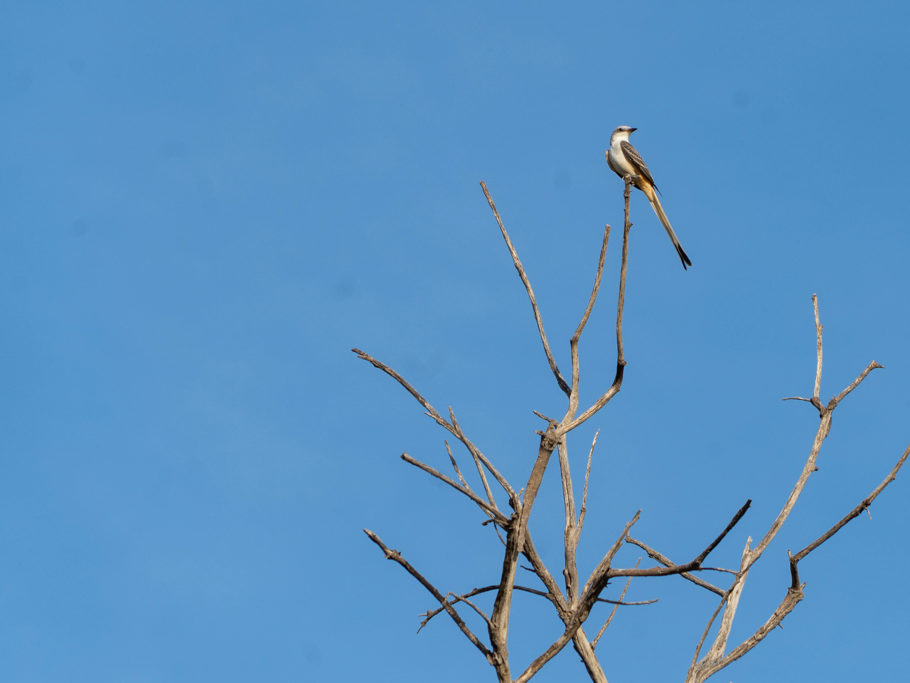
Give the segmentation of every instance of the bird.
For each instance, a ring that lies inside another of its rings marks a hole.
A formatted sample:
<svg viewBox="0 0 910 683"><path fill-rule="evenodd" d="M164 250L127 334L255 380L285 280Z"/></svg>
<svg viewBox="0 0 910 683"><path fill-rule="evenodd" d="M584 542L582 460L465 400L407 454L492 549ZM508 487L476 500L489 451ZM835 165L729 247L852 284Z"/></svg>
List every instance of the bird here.
<svg viewBox="0 0 910 683"><path fill-rule="evenodd" d="M605 153L607 162L610 168L623 179L630 175L632 184L644 193L673 243L685 269L693 264L683 249L659 201L657 188L650 171L640 155L629 141L630 134L638 129L627 126L618 126L611 135L609 148Z"/></svg>

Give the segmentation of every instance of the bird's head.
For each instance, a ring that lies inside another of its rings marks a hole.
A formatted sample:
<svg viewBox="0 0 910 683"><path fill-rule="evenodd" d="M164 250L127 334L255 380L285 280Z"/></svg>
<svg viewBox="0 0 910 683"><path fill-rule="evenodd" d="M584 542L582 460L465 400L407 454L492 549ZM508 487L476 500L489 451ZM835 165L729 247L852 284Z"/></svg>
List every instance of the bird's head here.
<svg viewBox="0 0 910 683"><path fill-rule="evenodd" d="M618 126L613 132L611 136L611 145L615 142L620 141L628 140L631 133L637 130L637 128L628 126Z"/></svg>

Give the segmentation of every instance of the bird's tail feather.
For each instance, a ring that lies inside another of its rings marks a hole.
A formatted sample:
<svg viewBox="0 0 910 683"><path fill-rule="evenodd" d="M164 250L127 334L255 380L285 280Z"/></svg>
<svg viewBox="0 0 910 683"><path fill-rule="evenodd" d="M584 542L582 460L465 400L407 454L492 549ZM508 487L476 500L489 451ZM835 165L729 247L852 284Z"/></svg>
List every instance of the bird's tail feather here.
<svg viewBox="0 0 910 683"><path fill-rule="evenodd" d="M656 214L663 225L675 248L682 262L684 269L692 265L691 261L683 249L669 221L655 192L653 187L645 185L646 189L644 191L650 202Z"/></svg>

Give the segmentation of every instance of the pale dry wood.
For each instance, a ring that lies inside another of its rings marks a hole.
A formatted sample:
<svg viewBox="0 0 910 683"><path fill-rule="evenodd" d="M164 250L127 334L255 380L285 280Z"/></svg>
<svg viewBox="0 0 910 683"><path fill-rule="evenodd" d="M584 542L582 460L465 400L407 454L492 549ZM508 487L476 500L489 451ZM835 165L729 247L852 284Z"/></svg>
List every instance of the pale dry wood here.
<svg viewBox="0 0 910 683"><path fill-rule="evenodd" d="M864 510L868 510L872 503L885 488L894 480L910 454L910 446L908 446L892 469L882 482L852 510L822 535L790 558L792 583L791 587L799 586L799 579L797 569L797 563L814 550L829 539L844 526L861 514Z"/></svg>
<svg viewBox="0 0 910 683"><path fill-rule="evenodd" d="M573 417L577 411L579 399L580 370L579 351L579 344L581 335L586 325L595 304L600 287L610 232L610 226L606 224L595 277L595 281L586 307L581 319L570 341L570 349L572 372L571 392L569 398L569 406L567 414Z"/></svg>
<svg viewBox="0 0 910 683"><path fill-rule="evenodd" d="M822 336L823 328L820 322L817 294L813 294L812 299L816 332L817 365L813 393L813 398L816 402L820 402L820 390L822 373L823 357L823 353Z"/></svg>
<svg viewBox="0 0 910 683"><path fill-rule="evenodd" d="M608 566L603 569L608 578L620 576L629 576L648 577L665 576L703 570L702 564L709 554L716 548L743 517L751 505L751 498L735 513L722 532L714 538L702 552L689 562L682 564L642 569L613 569ZM601 566L607 558L605 558L595 571L601 570ZM627 531L622 541L629 539ZM593 582L590 578L588 584L594 586Z"/></svg>
<svg viewBox="0 0 910 683"><path fill-rule="evenodd" d="M511 502L517 501L517 496L509 483L498 471L492 463L467 437L461 429L450 407L451 423L443 418L433 406L408 382L397 372L389 366L358 348L351 349L359 358L368 362L394 379L412 395L425 410L425 414L461 441L474 458L478 459L496 480L508 495Z"/></svg>
<svg viewBox="0 0 910 683"><path fill-rule="evenodd" d="M621 389L626 362L624 356L624 351L622 329L629 244L629 237L632 224L630 219L629 204L630 183L627 179L624 194L625 209L622 251L616 325L617 349L617 361L614 379L611 385L604 394L599 397L595 403L588 408L578 417L574 417L575 411L566 414L572 416L568 423L563 425L561 429L562 433L568 433L589 419L603 408Z"/></svg>
<svg viewBox="0 0 910 683"><path fill-rule="evenodd" d="M510 675L507 641L515 575L518 565L518 560L527 532L528 519L550 457L557 446L556 425L552 424L541 435L538 455L527 483L522 500L515 512L508 529L500 582L500 589L497 593L494 603L489 631L490 641L494 655L493 664L502 680L507 681Z"/></svg>
<svg viewBox="0 0 910 683"><path fill-rule="evenodd" d="M687 683L700 683L745 654L765 638L802 601L804 584L800 584L797 566L799 560L830 538L843 526L862 512L894 478L910 452L910 447L904 454L883 482L853 510L818 539L795 555L789 554L791 583L779 606L754 634L727 653L727 643L743 589L750 570L768 547L789 517L809 478L817 469L816 463L822 446L830 431L834 410L844 398L857 388L872 370L883 367L874 360L843 390L823 405L819 396L823 362L822 326L820 320L817 296L813 295L812 299L816 336L816 371L812 398L787 397L792 400L808 401L818 409L820 420L810 452L797 480L782 508L759 543L753 548L747 543L742 559L739 573L708 623L687 676ZM723 612L720 626L710 649L700 661L696 660L705 637L722 605Z"/></svg>
<svg viewBox="0 0 910 683"><path fill-rule="evenodd" d="M695 576L692 571L731 571L702 565L744 515L751 501L747 502L713 541L689 563L677 564L628 534L640 515L634 516L594 570L580 592L577 570L577 549L586 513L591 464L597 439L596 433L588 455L581 506L577 516L566 435L600 410L620 391L625 363L622 329L631 222L629 212L630 178L625 178L623 238L616 320L617 366L613 384L591 405L577 416L580 379L579 339L592 313L601 283L610 228L606 226L591 295L570 343L572 362L571 386L564 380L553 357L531 284L485 184L480 183L530 301L550 368L568 399L568 409L559 422L535 411L548 425L541 435L537 456L526 484L517 492L465 434L450 407L446 421L415 388L389 367L356 348L355 353L395 379L425 408L426 414L461 441L474 459L487 501L473 491L462 473L447 441L445 446L458 481L406 455L402 458L456 489L481 508L497 531L505 530L505 547L499 583L474 589L465 594L441 593L402 558L399 552L389 549L371 532L365 530L372 540L427 588L439 602L441 607L427 611L421 627L444 610L493 666L500 683L525 683L572 641L592 681L608 683L593 649L622 605L653 604L653 600L632 603L623 601L632 577L679 575L720 596L720 602L703 633L694 654L687 681L702 681L754 647L802 600L802 586L798 582L797 563L864 510L896 475L910 452L909 447L886 480L829 531L790 559L793 584L775 612L752 636L725 654L734 618L749 571L779 531L813 471L820 448L829 431L834 408L880 365L874 361L847 387L823 406L819 397L822 365L822 329L818 312L817 297L813 296L817 346L817 368L812 398L788 397L812 403L819 410L820 422L806 465L783 509L754 550L749 538L732 585L725 591ZM546 598L554 607L564 626L562 633L513 680L508 648L512 601L516 590ZM532 541L528 521L553 451L558 451L564 508L564 563L565 593L545 566ZM623 542L638 545L662 566L640 569L640 559L631 570L611 566ZM486 622L490 647L485 646L469 629L454 607L463 602ZM593 641L588 639L583 626L598 601L616 605ZM515 578L522 554L530 563L529 570L539 578L545 590L516 585ZM497 506L487 478L488 472L508 495L513 514L507 517ZM627 576L625 587L616 601L600 597L610 578ZM490 617L470 600L474 595L496 591ZM699 661L699 655L718 616L722 614L718 632L708 653Z"/></svg>
<svg viewBox="0 0 910 683"><path fill-rule="evenodd" d="M781 602L769 618L748 638L724 657L722 651L710 653L706 660L696 667L697 677L690 679L694 681L704 681L710 676L743 656L757 645L783 621L804 597L803 591L805 584L800 582L797 566L800 561L828 540L844 526L867 509L883 490L896 479L897 474L910 455L910 446L903 453L893 468L881 483L852 510L826 532L795 555L788 553L791 573L791 584ZM743 584L741 581L738 585L740 591Z"/></svg>
<svg viewBox="0 0 910 683"><path fill-rule="evenodd" d="M570 471L568 452L565 440L561 440L557 448L561 479L564 507L564 565L563 574L568 600L573 603L578 599L578 577L576 557L577 553L577 539L576 532L577 524L574 495Z"/></svg>
<svg viewBox="0 0 910 683"><path fill-rule="evenodd" d="M448 593L446 597L450 599L450 604L457 602L466 602L465 598L470 598L477 595L498 590L499 584L485 586L476 588L463 594ZM623 601L622 597L626 594L624 589L618 601L607 598L599 598L597 602L613 605L615 611L621 606L644 606L654 604L659 601L655 599L642 601ZM515 584L514 590L550 599L549 592ZM423 615L424 618L418 631L422 629L433 618L444 611L444 607L427 610ZM625 585L629 586L630 578Z"/></svg>
<svg viewBox="0 0 910 683"><path fill-rule="evenodd" d="M402 453L401 459L408 463L413 465L434 477L444 482L467 497L489 514L500 526L506 526L509 522L508 518L496 508L490 505L478 496L469 488L458 483L430 466L425 464L406 453Z"/></svg>
<svg viewBox="0 0 910 683"><path fill-rule="evenodd" d="M535 548L529 531L526 537L523 553L531 563L534 571L548 590L548 593L560 619L565 623L569 622L573 615L572 607L567 603L554 578L544 564ZM581 625L576 631L572 639L574 648L579 655L591 680L595 683L607 683L607 679L584 629Z"/></svg>
<svg viewBox="0 0 910 683"><path fill-rule="evenodd" d="M627 535L626 542L637 546L641 548L653 559L668 567L676 565L670 559L658 551L639 540ZM694 575L688 572L681 572L680 575L691 582L720 596L724 595L725 591Z"/></svg>
<svg viewBox="0 0 910 683"><path fill-rule="evenodd" d="M462 474L458 465L454 457L450 446L447 440L444 440L444 444L449 458L455 472L462 486L466 489L470 489L470 488Z"/></svg>
<svg viewBox="0 0 910 683"><path fill-rule="evenodd" d="M480 181L480 185L493 213L511 256L515 267L524 286L531 303L534 316L549 365L561 390L568 396L571 394L571 389L559 370L550 348L537 302L532 287L521 262L501 219L500 215L484 181Z"/></svg>
<svg viewBox="0 0 910 683"><path fill-rule="evenodd" d="M592 641L592 646L596 648L598 642L614 618L618 610L618 603L611 611L608 617L596 636ZM622 601L632 582L632 577L628 577L620 595L620 601ZM638 568L641 558L636 561L635 568Z"/></svg>
<svg viewBox="0 0 910 683"><path fill-rule="evenodd" d="M587 508L587 499L593 454L600 431L599 428L594 435L588 456L584 482L582 502L577 523L575 543L577 544L585 519Z"/></svg>
<svg viewBox="0 0 910 683"><path fill-rule="evenodd" d="M444 595L419 572L402 557L399 551L388 548L376 534L364 528L364 533L376 544L382 549L387 559L397 562L436 598L459 628L473 645L483 654L487 661L493 664L494 655L478 638L470 629Z"/></svg>

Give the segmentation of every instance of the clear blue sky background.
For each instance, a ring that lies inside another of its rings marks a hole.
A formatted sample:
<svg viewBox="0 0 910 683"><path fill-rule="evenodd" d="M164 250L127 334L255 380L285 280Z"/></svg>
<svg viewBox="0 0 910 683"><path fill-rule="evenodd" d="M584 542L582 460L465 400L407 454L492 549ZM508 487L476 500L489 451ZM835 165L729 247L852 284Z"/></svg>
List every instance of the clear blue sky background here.
<svg viewBox="0 0 910 683"><path fill-rule="evenodd" d="M581 567L588 571L639 507L638 535L679 561L696 554L748 497L754 506L714 559L734 565L747 536L760 537L782 503L807 454L818 420L811 407L779 398L811 391L815 360L810 295L818 292L826 335L824 396L840 391L873 358L885 364L840 409L817 471L790 522L748 584L733 639L743 639L772 612L789 583L785 551L805 546L881 481L910 439L907 192L909 44L905 3L869 2L657 3L468 3L3 2L0 12L0 91L4 143L0 161L0 474L0 679L11 682L493 680L488 666L444 617L414 635L430 596L366 540L360 528L371 527L446 590L461 591L497 580L498 542L467 502L397 459L402 450L444 468L443 435L397 385L349 353L357 345L398 368L440 409L452 404L468 433L518 486L531 470L540 424L530 411L558 414L565 404L544 362L526 299L477 182L486 179L532 279L561 365L589 291L603 224L622 223L621 184L602 160L611 129L626 123L664 193L664 205L695 266L686 273L643 197L635 195L626 320L627 379L617 400L569 441L579 471L594 429L601 428ZM802 564L807 598L776 633L716 681L904 680L908 666L908 475L902 476L865 515ZM690 583L663 580L634 582L627 597L659 604L621 610L599 651L612 681L680 680L714 601ZM603 292L583 342L583 402L594 399L612 379L618 240L612 241ZM519 595L511 650L519 667L557 636L560 624L537 598ZM556 477L549 474L532 529L545 557L558 568L562 532ZM538 680L584 679L570 648Z"/></svg>

